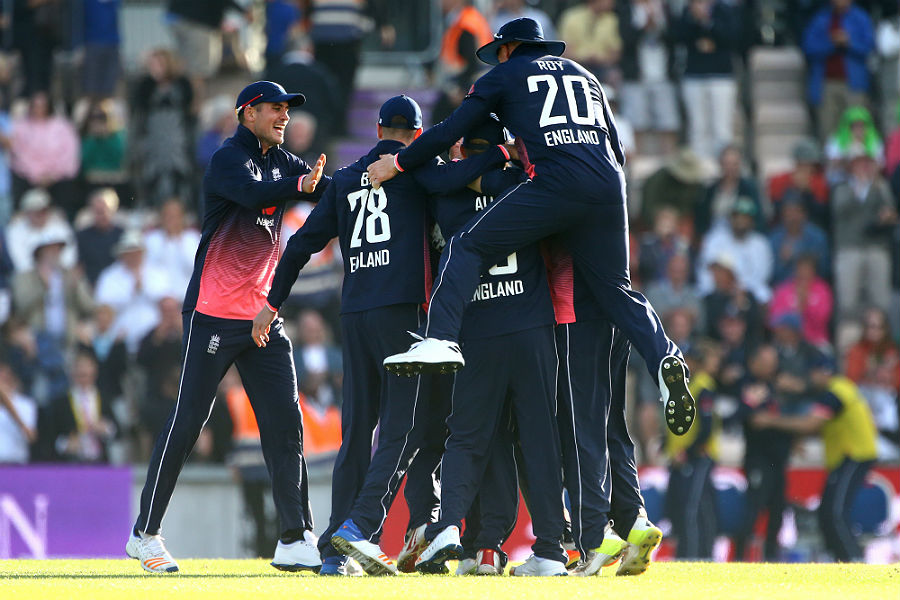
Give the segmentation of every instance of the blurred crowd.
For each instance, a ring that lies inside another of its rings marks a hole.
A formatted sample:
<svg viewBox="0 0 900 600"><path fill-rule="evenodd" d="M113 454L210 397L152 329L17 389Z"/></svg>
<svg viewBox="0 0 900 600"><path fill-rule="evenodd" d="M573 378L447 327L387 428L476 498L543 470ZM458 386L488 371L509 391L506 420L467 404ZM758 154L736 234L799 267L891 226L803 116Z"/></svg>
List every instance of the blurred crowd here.
<svg viewBox="0 0 900 600"><path fill-rule="evenodd" d="M422 50L429 10L445 24L425 73L434 91L432 123L450 113L484 69L473 53L504 21L524 15L542 22L546 38L567 41L567 55L591 69L606 86L632 163L651 157L657 167L645 174L628 164L632 209L632 277L663 318L668 331L711 385L709 417L687 447L665 440L655 386L632 354L632 428L642 464L679 466L695 455L740 466L761 426L747 415L761 406L780 414L801 415L813 409L822 387L812 374L825 363L847 378L866 402L877 430L877 460L900 461L898 406L900 383L900 109L897 78L900 31L896 1L811 0L785 3L760 0L438 0L433 2L341 0L163 0L171 47L146 47L141 64L125 70L120 22L130 0L14 0L0 4L0 438L0 462L55 461L144 462L179 393L182 295L192 271L201 207L199 181L212 152L234 131L233 92L253 78L268 78L307 94L307 104L293 111L285 147L304 158L339 147L351 132L355 79L364 49L400 53ZM341 261L334 245L315 257L303 272L283 313L293 332L308 451L330 453L339 445L341 358L338 322ZM793 165L784 172L762 174L751 148L747 57L755 46L797 46L806 58L807 110L814 127L793 148ZM223 461L228 453L239 467L259 468L259 459L242 455L243 442L255 434L239 379L229 375L192 460ZM286 213L284 240L302 225L312 206L301 203ZM822 464L822 451L800 454L790 435L783 458Z"/></svg>

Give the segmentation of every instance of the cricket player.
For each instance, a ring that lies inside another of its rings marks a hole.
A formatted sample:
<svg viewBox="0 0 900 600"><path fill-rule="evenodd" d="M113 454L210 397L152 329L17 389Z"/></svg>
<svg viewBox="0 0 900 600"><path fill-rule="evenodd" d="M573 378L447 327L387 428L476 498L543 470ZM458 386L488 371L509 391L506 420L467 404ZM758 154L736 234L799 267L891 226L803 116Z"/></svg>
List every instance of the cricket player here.
<svg viewBox="0 0 900 600"><path fill-rule="evenodd" d="M155 573L178 572L178 566L165 547L159 530L180 472L212 409L218 383L232 364L236 364L258 422L265 461L272 480L274 501L282 530L272 564L282 570L318 570L320 565L308 496L306 465L303 457L302 424L291 344L279 319L272 327L269 345L257 347L250 338L252 319L264 304L277 264L284 205L289 200L317 200L331 181L322 175L326 155L321 155L313 167L280 147L289 118L288 109L306 101L302 94L288 93L277 83L260 80L243 88L234 107L239 123L237 130L213 155L204 177L205 214L193 274L186 292L183 308L182 370L176 405L156 441L140 501L140 512L126 546L126 554L139 560L145 570Z"/></svg>
<svg viewBox="0 0 900 600"><path fill-rule="evenodd" d="M677 347L666 335L659 318L645 297L631 288L628 266L628 226L623 167L624 153L605 94L594 76L576 62L561 57L565 42L545 40L539 23L524 17L504 24L491 42L478 50L479 59L495 67L478 79L458 109L403 150L369 165L370 180L375 188L405 170L417 167L448 147L493 112L514 135L532 178L496 199L492 206L463 227L449 242L438 272L423 332L425 339L412 345L410 351L386 358L385 369L399 373L461 368L466 363L458 345L465 305L472 300L482 272L513 251L556 233L563 233L564 244L583 273L590 292L643 356L653 376L657 377L664 406L673 410L665 421L673 433L684 434L691 425L695 405L687 386L687 372Z"/></svg>

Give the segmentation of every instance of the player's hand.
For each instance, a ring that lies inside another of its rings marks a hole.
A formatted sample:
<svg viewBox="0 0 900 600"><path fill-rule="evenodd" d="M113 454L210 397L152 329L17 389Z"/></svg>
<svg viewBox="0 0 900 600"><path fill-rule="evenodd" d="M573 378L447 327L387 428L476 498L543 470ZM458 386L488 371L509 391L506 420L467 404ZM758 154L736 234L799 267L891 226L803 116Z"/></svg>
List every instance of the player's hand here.
<svg viewBox="0 0 900 600"><path fill-rule="evenodd" d="M254 342L258 347L265 347L269 339L269 333L271 324L277 316L277 312L273 312L268 306L263 306L262 308L253 320L251 335Z"/></svg>
<svg viewBox="0 0 900 600"><path fill-rule="evenodd" d="M310 193L314 192L323 175L324 167L326 163L326 155L321 153L316 162L312 167L310 173L306 174L301 185L303 193Z"/></svg>
<svg viewBox="0 0 900 600"><path fill-rule="evenodd" d="M518 149L515 142L507 142L503 145L509 154L511 160L520 160L519 153Z"/></svg>
<svg viewBox="0 0 900 600"><path fill-rule="evenodd" d="M459 160L463 159L462 150L462 139L459 139L448 151L448 153L450 160Z"/></svg>
<svg viewBox="0 0 900 600"><path fill-rule="evenodd" d="M376 161L369 165L367 171L371 182L374 189L379 189L383 183L395 177L399 172L395 166L394 162L396 155L390 154L383 155Z"/></svg>

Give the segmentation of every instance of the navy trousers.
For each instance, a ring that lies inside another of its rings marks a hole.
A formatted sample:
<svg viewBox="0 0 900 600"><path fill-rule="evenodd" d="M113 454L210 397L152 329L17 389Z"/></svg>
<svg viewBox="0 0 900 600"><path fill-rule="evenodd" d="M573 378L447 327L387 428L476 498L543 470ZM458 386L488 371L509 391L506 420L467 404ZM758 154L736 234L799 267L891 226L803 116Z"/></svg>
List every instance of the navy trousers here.
<svg viewBox="0 0 900 600"><path fill-rule="evenodd" d="M823 490L821 503L817 514L826 547L836 560L843 562L863 560L863 552L850 526L850 512L854 499L864 484L865 478L874 461L858 462L847 458L840 465L829 473Z"/></svg>
<svg viewBox="0 0 900 600"><path fill-rule="evenodd" d="M599 547L603 540L605 526L612 518L616 531L625 538L637 517L644 509L634 456L634 445L627 431L625 415L625 380L630 344L620 330L604 319L592 319L557 326L556 333L560 362L558 382L559 411L558 416L564 471L564 483L569 496L572 533L577 548L582 552Z"/></svg>
<svg viewBox="0 0 900 600"><path fill-rule="evenodd" d="M632 345L621 329L613 327L613 346L609 365L611 395L609 417L607 423L607 441L612 489L609 517L613 523L613 529L625 540L639 515L646 516L645 503L641 493L635 456L635 446L628 431L626 415L626 381L628 362Z"/></svg>
<svg viewBox="0 0 900 600"><path fill-rule="evenodd" d="M400 484L421 442L425 413L426 379L422 377L408 378L391 375L384 370L382 362L385 357L408 348L408 331L417 329L421 308L414 304L399 304L360 312L343 314L341 319L344 365L342 420L342 442L334 465L332 483L332 513L328 527L320 539L319 547L323 557L336 554L329 540L347 518L351 518L370 541L378 543L384 523ZM378 425L377 449L372 454L372 440Z"/></svg>
<svg viewBox="0 0 900 600"><path fill-rule="evenodd" d="M435 522L438 518L440 502L440 467L448 434L446 420L450 413L451 377L446 375L431 375L427 399L428 403L421 445L407 471L404 495L409 511L408 529L413 530L424 524Z"/></svg>
<svg viewBox="0 0 900 600"><path fill-rule="evenodd" d="M672 530L678 542L676 554L677 558L711 560L717 528L715 493L711 477L714 462L707 456L697 456L679 464L672 464L669 471L670 475L666 495L666 513L672 524Z"/></svg>
<svg viewBox="0 0 900 600"><path fill-rule="evenodd" d="M274 500L282 531L313 528L312 512L309 505L307 469L303 454L303 429L291 343L284 331L282 320L276 318L271 327L269 344L263 348L256 347L251 337L251 321L216 318L194 311L184 314L181 380L176 404L155 444L148 468L148 474L141 496L140 513L134 528L148 534L158 534L179 474L212 410L218 384L232 364L236 365L257 420L265 462L272 482Z"/></svg>
<svg viewBox="0 0 900 600"><path fill-rule="evenodd" d="M621 174L617 181L601 182L562 182L543 176L516 186L494 201L488 209L478 214L451 239L442 255L424 331L426 336L447 340L458 340L464 309L472 297L482 272L511 252L554 234L561 233L569 250L593 297L600 303L612 322L623 331L644 358L652 376L656 381L658 365L666 355L679 353L677 346L666 336L661 321L645 297L631 288L628 260L628 228L624 178Z"/></svg>
<svg viewBox="0 0 900 600"><path fill-rule="evenodd" d="M514 416L508 408L504 413L500 426L492 443L486 468L476 496L465 518L465 529L462 536L462 541L465 557L474 558L478 550L491 549L501 554L505 565L506 555L502 550L502 546L512 533L516 525L518 513L518 479L516 455L516 437Z"/></svg>
<svg viewBox="0 0 900 600"><path fill-rule="evenodd" d="M448 419L449 436L442 464L442 485L440 519L426 530L426 538L432 540L444 527L460 525L473 502L483 478L493 440L500 426L505 404L509 402L514 415L526 471L532 490L530 507L534 534L537 539L532 548L536 556L565 562L560 542L564 527L559 443L555 415L555 391L557 362L552 327L548 325L509 334L465 342L462 350L468 366L455 375L451 414Z"/></svg>

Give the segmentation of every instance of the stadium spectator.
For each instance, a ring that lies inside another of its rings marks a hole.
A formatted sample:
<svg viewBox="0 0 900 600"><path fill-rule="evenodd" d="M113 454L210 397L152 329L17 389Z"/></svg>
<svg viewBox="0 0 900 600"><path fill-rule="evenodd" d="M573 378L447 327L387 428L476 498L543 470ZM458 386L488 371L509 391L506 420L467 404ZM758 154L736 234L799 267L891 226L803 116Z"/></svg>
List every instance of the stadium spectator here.
<svg viewBox="0 0 900 600"><path fill-rule="evenodd" d="M264 55L267 73L274 65L279 63L284 55L289 52L293 44L293 38L301 31L303 14L299 0L266 0L265 5L265 31L266 43ZM309 89L289 86L285 89ZM285 82L279 82L284 86Z"/></svg>
<svg viewBox="0 0 900 600"><path fill-rule="evenodd" d="M803 338L807 342L821 349L830 347L829 327L833 308L833 295L830 287L816 272L816 258L809 255L802 255L796 260L793 276L785 280L775 289L770 307L770 320L774 322L786 314L797 314L801 317Z"/></svg>
<svg viewBox="0 0 900 600"><path fill-rule="evenodd" d="M726 253L721 253L710 263L708 268L714 286L712 291L703 297L703 312L706 317L706 334L716 339L720 339L718 328L721 317L731 310L742 317L750 331L750 337L757 342L760 330L764 324L760 305L751 292L743 288L736 274L737 267L732 256Z"/></svg>
<svg viewBox="0 0 900 600"><path fill-rule="evenodd" d="M731 397L736 398L740 396L740 388L747 375L747 370L750 357L755 353L757 336L748 336L747 311L742 311L733 305L729 305L721 314L716 325L715 334L721 341L722 362L717 379L721 393Z"/></svg>
<svg viewBox="0 0 900 600"><path fill-rule="evenodd" d="M93 317L93 322L87 327L82 328L76 350L80 352L90 353L97 362L98 372L97 386L102 397L112 401L116 401L123 396L123 382L128 375L130 365L126 348L121 334L117 334L114 328L116 315L114 310L111 306L102 304L95 307Z"/></svg>
<svg viewBox="0 0 900 600"><path fill-rule="evenodd" d="M2 103L4 99L0 93L0 223L8 223L13 211L13 200L12 179L10 165L10 138L12 130L12 122L6 108ZM5 67L0 58L0 71Z"/></svg>
<svg viewBox="0 0 900 600"><path fill-rule="evenodd" d="M97 365L90 353L78 353L71 368L72 382L67 392L55 399L50 407L44 422L45 427L40 433L55 459L70 462L109 462L109 446L118 431L110 400L101 396L97 384Z"/></svg>
<svg viewBox="0 0 900 600"><path fill-rule="evenodd" d="M315 139L319 129L317 121L311 113L299 111L295 111L285 130L285 141L283 145L287 150L309 162L315 162L320 146L316 145Z"/></svg>
<svg viewBox="0 0 900 600"><path fill-rule="evenodd" d="M703 164L690 148L682 148L667 160L665 165L647 178L642 187L641 220L647 226L655 222L655 213L663 206L670 206L676 209L682 222L682 227L693 231L693 221L695 208L702 196L705 171Z"/></svg>
<svg viewBox="0 0 900 600"><path fill-rule="evenodd" d="M340 106L335 125L338 134L345 134L347 125L346 119L352 93L355 86L355 78L359 63L362 40L374 17L375 25L381 30L383 40L388 40L390 27L375 8L381 8L380 4L368 3L363 0L310 0L310 22L309 36L313 42L315 59L324 66L335 77L340 99Z"/></svg>
<svg viewBox="0 0 900 600"><path fill-rule="evenodd" d="M241 488L245 512L252 522L253 528L252 537L244 543L254 557L272 557L272 542L278 538L277 517L269 507L265 498L271 483L263 456L258 424L248 397L236 372L237 368L233 367L226 372L220 385L226 400L233 427L231 448L226 458L226 463L231 469Z"/></svg>
<svg viewBox="0 0 900 600"><path fill-rule="evenodd" d="M519 18L529 18L541 24L545 39L557 39L557 35L555 25L548 14L535 6L537 3L524 0L495 0L493 4L494 12L489 22L492 31L498 31L506 22Z"/></svg>
<svg viewBox="0 0 900 600"><path fill-rule="evenodd" d="M67 268L74 266L77 258L74 236L71 227L62 214L51 206L50 195L40 187L27 191L22 199L20 212L7 224L6 235L9 254L17 272L30 270L34 264L34 251L40 241L52 236L67 240L67 244L62 256L62 265Z"/></svg>
<svg viewBox="0 0 900 600"><path fill-rule="evenodd" d="M77 231L76 236L79 261L91 286L95 286L102 271L114 262L113 251L123 233L123 229L117 222L119 199L115 191L111 188L102 188L95 191L90 195L88 205L90 212L90 224Z"/></svg>
<svg viewBox="0 0 900 600"><path fill-rule="evenodd" d="M35 402L20 391L17 377L11 366L0 357L0 464L18 463L22 464L29 462L30 446L37 439L38 411Z"/></svg>
<svg viewBox="0 0 900 600"><path fill-rule="evenodd" d="M890 304L890 245L889 237L891 230L898 223L898 216L887 182L878 174L878 164L869 151L856 145L850 152L849 179L834 189L832 200L833 245L835 249L835 283L838 308L842 316L852 317L858 314L864 302L887 310Z"/></svg>
<svg viewBox="0 0 900 600"><path fill-rule="evenodd" d="M869 90L868 56L874 50L873 25L866 11L853 5L853 0L831 0L831 6L822 8L812 19L804 31L802 43L808 66L808 100L817 111L820 139L824 140L837 124L841 114L850 106L865 104Z"/></svg>
<svg viewBox="0 0 900 600"><path fill-rule="evenodd" d="M669 51L667 35L668 17L666 3L661 0L630 0L617 3L619 34L622 40L622 54L620 65L623 80L621 89L623 114L632 124L636 133L636 150L643 153L649 151L650 136L658 135L658 149L667 155L675 151L680 124L680 116L675 88L669 76Z"/></svg>
<svg viewBox="0 0 900 600"><path fill-rule="evenodd" d="M729 219L734 207L739 200L750 200L755 207L755 228L759 231L764 231L766 222L757 184L753 178L745 176L743 172L743 154L737 145L728 145L719 153L720 178L708 186L695 212L695 233L698 237L706 235L710 230L722 227L728 228Z"/></svg>
<svg viewBox="0 0 900 600"><path fill-rule="evenodd" d="M845 357L845 374L858 385L861 392L868 402L879 431L879 458L884 461L897 460L900 456L898 413L900 409L897 398L900 391L900 349L890 336L887 315L880 309L870 308L863 314L863 329L861 339L851 346Z"/></svg>
<svg viewBox="0 0 900 600"><path fill-rule="evenodd" d="M299 342L294 352L294 361L296 366L300 392L304 395L307 405L323 410L330 406L340 404L342 380L342 360L341 351L331 343L327 326L319 313L313 310L305 310L299 316L297 325Z"/></svg>
<svg viewBox="0 0 900 600"><path fill-rule="evenodd" d="M664 318L667 313L675 309L682 309L690 312L696 325L701 326L704 322L704 316L702 310L702 298L694 285L690 282L691 268L689 257L686 253L677 253L669 257L666 267L665 277L658 280L646 286L646 296L657 311Z"/></svg>
<svg viewBox="0 0 900 600"><path fill-rule="evenodd" d="M50 235L39 242L34 250L34 264L32 269L17 273L13 282L13 312L16 318L24 322L36 333L56 341L61 351L68 345L75 341L80 321L88 317L94 309L89 285L80 270L65 268L60 261L67 241L64 237Z"/></svg>
<svg viewBox="0 0 900 600"><path fill-rule="evenodd" d="M663 206L655 214L652 231L641 234L638 258L638 274L643 285L649 286L665 278L670 260L675 255L688 253L690 249L690 241L678 231L679 221L679 214L673 207Z"/></svg>
<svg viewBox="0 0 900 600"><path fill-rule="evenodd" d="M13 193L18 200L28 187L41 187L47 189L57 206L62 207L70 220L80 207L79 199L75 193L74 179L79 172L80 158L80 146L77 133L71 122L63 116L55 114L48 95L44 91L33 94L29 102L27 113L13 120L10 142L11 167L13 175Z"/></svg>
<svg viewBox="0 0 900 600"><path fill-rule="evenodd" d="M740 561L747 558L746 550L754 535L757 518L762 510L768 511L763 557L766 562L777 562L781 556L778 535L782 525L784 511L786 507L786 472L793 436L777 429L756 427L752 418L758 413L778 411L780 400L774 389L775 381L779 367L777 350L769 345L763 345L756 350L749 362L749 376L742 386L738 411L734 418L742 423L746 445L743 468L748 483L744 521L734 540L735 558Z"/></svg>
<svg viewBox="0 0 900 600"><path fill-rule="evenodd" d="M682 81L682 94L687 115L688 137L691 148L702 158L714 158L716 151L732 141L737 90L732 64L738 33L732 7L722 0L690 0L681 19L675 22L671 29L673 37L685 48L686 60Z"/></svg>
<svg viewBox="0 0 900 600"><path fill-rule="evenodd" d="M714 343L702 342L691 347L686 353L686 359L692 374L690 385L692 393L697 403L697 418L691 429L683 436L667 435L666 452L670 459L669 478L665 502L665 511L671 521L674 535L677 540L676 557L680 559L697 560L710 560L717 531L716 508L716 495L711 476L718 452L718 440L721 424L714 407L717 391L716 379L721 362L720 350Z"/></svg>
<svg viewBox="0 0 900 600"><path fill-rule="evenodd" d="M285 89L316 90L316 94L308 94L305 103L291 111L292 121L307 114L315 118L316 126L313 147L318 149L327 148L333 141L338 132L337 127L344 117L342 92L336 77L326 66L316 60L305 44L301 48L290 51L283 56L280 62L267 69L266 73L269 79L282 85ZM230 127L233 131L233 116Z"/></svg>
<svg viewBox="0 0 900 600"><path fill-rule="evenodd" d="M810 139L802 139L793 148L794 168L790 171L774 175L768 182L768 196L771 203L775 219L779 220L781 203L786 195L791 192L798 194L802 200L811 221L820 227L827 230L829 221L828 194L828 184L822 169L822 153L817 141Z"/></svg>
<svg viewBox="0 0 900 600"><path fill-rule="evenodd" d="M139 409L141 426L140 439L143 457L149 455L154 435L163 428L177 398L181 361L181 347L183 328L181 316L181 300L171 297L164 297L158 301L159 321L154 328L142 338L136 357L136 365L143 371L143 384L137 401Z"/></svg>
<svg viewBox="0 0 900 600"><path fill-rule="evenodd" d="M200 233L195 229L187 227L184 205L178 198L165 200L160 209L159 227L144 234L144 242L146 253L146 262L158 270L165 272L168 278L168 287L174 295L181 297L189 282L193 272L194 260L200 240Z"/></svg>
<svg viewBox="0 0 900 600"><path fill-rule="evenodd" d="M772 344L777 350L779 361L779 369L774 382L775 391L781 402L781 410L788 413L796 414L808 408L809 398L809 370L821 352L803 339L801 315L788 311L771 320L772 334Z"/></svg>
<svg viewBox="0 0 900 600"><path fill-rule="evenodd" d="M83 5L84 29L84 53L82 67L82 91L90 98L97 100L114 96L121 75L120 54L119 50L121 42L118 24L119 12L122 4L121 0L84 0Z"/></svg>
<svg viewBox="0 0 900 600"><path fill-rule="evenodd" d="M214 152L234 131L235 115L232 101L228 96L218 95L206 101L200 111L200 122L194 154L198 169L205 171ZM305 88L290 88L294 89L307 89Z"/></svg>
<svg viewBox="0 0 900 600"><path fill-rule="evenodd" d="M173 36L178 55L185 60L186 71L193 87L193 95L188 101L186 108L190 107L194 98L202 98L205 93L207 81L217 73L221 64L223 47L222 26L226 11L232 9L244 13L244 6L235 0L168 0L166 7Z"/></svg>
<svg viewBox="0 0 900 600"><path fill-rule="evenodd" d="M158 301L170 293L168 274L145 261L145 249L140 231L131 230L124 233L115 248L117 259L114 263L102 271L97 282L95 298L98 303L111 305L116 311L117 316L115 327L116 335L121 334L125 340L129 353L135 353L141 340L159 321Z"/></svg>
<svg viewBox="0 0 900 600"><path fill-rule="evenodd" d="M843 112L836 129L826 145L826 156L828 160L828 167L826 172L829 182L833 185L845 181L849 175L849 162L851 158L851 154L858 153L861 147L870 157L880 160L883 154L883 145L881 137L870 113L867 109L861 106L853 106Z"/></svg>
<svg viewBox="0 0 900 600"><path fill-rule="evenodd" d="M23 95L30 96L38 92L46 92L50 90L53 72L53 53L63 42L65 24L63 0L15 0L13 4L11 28L13 47L20 52L24 82ZM8 9L11 3L4 3L4 9Z"/></svg>
<svg viewBox="0 0 900 600"><path fill-rule="evenodd" d="M619 33L618 15L614 12L615 0L586 0L581 3L568 9L561 14L559 21L559 34L566 42L565 56L578 62L593 73L602 82L616 82L620 79L617 67L622 53L622 39Z"/></svg>
<svg viewBox="0 0 900 600"><path fill-rule="evenodd" d="M101 102L93 103L89 108L81 133L81 176L88 193L98 188L111 187L117 188L118 197L130 197L126 167L126 139L125 128L115 114L111 99Z"/></svg>
<svg viewBox="0 0 900 600"><path fill-rule="evenodd" d="M137 166L137 178L138 190L145 203L157 206L164 198L179 197L187 201L193 172L193 114L191 108L195 97L190 81L179 72L174 54L169 49L154 49L146 59L147 73L139 79L135 86L129 104L132 110L133 144L133 157Z"/></svg>
<svg viewBox="0 0 900 600"><path fill-rule="evenodd" d="M773 284L781 283L793 274L799 258L804 256L813 257L816 274L823 278L830 275L830 261L827 234L817 226L808 221L805 203L799 193L794 190L790 190L783 195L779 221L769 236L774 258L774 265L772 277Z"/></svg>
<svg viewBox="0 0 900 600"><path fill-rule="evenodd" d="M714 229L704 238L698 258L698 287L701 293L710 293L714 288L713 275L709 268L718 255L728 254L740 267L736 272L741 287L750 292L760 304L765 304L771 299L771 290L768 283L773 269L773 257L770 244L763 234L753 230L757 211L756 205L749 199L739 198L731 210L728 227Z"/></svg>
<svg viewBox="0 0 900 600"><path fill-rule="evenodd" d="M484 66L476 57L475 51L493 38L491 28L484 16L473 6L470 0L442 0L441 5L446 27L441 44L441 53L437 65L438 71L435 77L441 92L432 112L432 122L437 123L447 117L462 101Z"/></svg>
<svg viewBox="0 0 900 600"><path fill-rule="evenodd" d="M850 514L854 499L864 484L866 475L876 459L876 433L871 414L865 401L854 384L846 378L837 375L833 360L828 356L821 356L809 373L816 394L814 408L805 414L794 416L773 412L758 412L751 417L752 426L762 430L781 431L793 434L806 435L821 432L825 447L825 466L829 473L822 493L817 515L827 550L840 562L861 561L864 557L851 525Z"/></svg>
<svg viewBox="0 0 900 600"><path fill-rule="evenodd" d="M12 260L8 251L8 247L4 231L0 228L0 327L4 324L10 316L12 303L11 285L14 272L14 268Z"/></svg>

